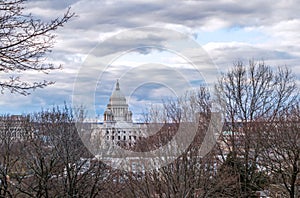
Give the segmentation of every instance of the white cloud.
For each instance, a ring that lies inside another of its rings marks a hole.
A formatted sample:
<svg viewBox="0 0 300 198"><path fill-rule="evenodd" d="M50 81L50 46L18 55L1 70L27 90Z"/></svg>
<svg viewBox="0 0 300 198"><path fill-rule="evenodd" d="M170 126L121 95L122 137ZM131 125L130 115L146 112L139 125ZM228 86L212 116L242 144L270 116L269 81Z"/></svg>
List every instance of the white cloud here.
<svg viewBox="0 0 300 198"><path fill-rule="evenodd" d="M82 85L85 90L93 89L93 87L84 87L89 85L89 77L93 76L105 62L102 58L107 55L111 55L128 50L131 46L147 46L152 45L165 46L167 42L178 39L178 35L160 34L148 34L138 30L133 34L122 34L122 39L108 40L113 36L127 29L141 27L160 27L172 29L188 35L194 39L199 32L204 32L208 35L223 30L216 36L225 37L233 33L233 37L220 39L212 38L204 39L204 48L217 66L224 72L235 61L253 59L263 60L272 65L289 65L300 76L298 71L300 67L300 15L298 9L298 1L294 0L264 1L221 0L213 1L174 1L170 2L160 1L143 1L132 0L128 1L68 0L64 1L56 0L29 0L26 9L34 15L46 20L61 16L68 7L78 15L57 32L58 37L52 54L50 54L48 60L57 64L63 64L63 70L50 73L47 77L33 74L26 74L26 79L42 79L46 78L57 81L55 85L45 89L35 91L31 96L25 97L7 93L1 96L1 112L22 112L29 109L40 110L39 106L44 106L63 103L65 101L70 101L75 79L80 68L84 70L83 64L90 64L90 71L85 71ZM177 56L169 56L163 51L142 47L132 53L131 59L125 59L119 58L115 65L120 67L110 68L107 79L112 84L121 72L143 63L155 62L173 66L177 68L184 66L186 70L181 72L191 75L192 80L196 81L199 77L191 73L183 59ZM132 73L137 80L150 79L154 81L159 81L165 76L162 69L160 75L151 70L143 73ZM109 95L113 85L103 86L103 92ZM173 78L169 78L168 83L181 87L180 83ZM164 95L160 88L152 91L153 95ZM184 48L186 52L196 57L199 54L194 54L193 50ZM213 75L209 67L201 66L209 75ZM257 38L252 32L259 33L261 37ZM104 104L108 101L100 101L99 106Z"/></svg>

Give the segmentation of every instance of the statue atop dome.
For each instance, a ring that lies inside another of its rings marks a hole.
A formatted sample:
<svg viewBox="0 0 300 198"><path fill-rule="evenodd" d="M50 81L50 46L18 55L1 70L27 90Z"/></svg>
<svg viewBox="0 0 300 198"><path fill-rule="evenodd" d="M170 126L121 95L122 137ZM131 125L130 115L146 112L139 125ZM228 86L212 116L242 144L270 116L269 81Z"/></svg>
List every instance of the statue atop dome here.
<svg viewBox="0 0 300 198"><path fill-rule="evenodd" d="M116 90L120 90L119 84L119 80L117 78L116 86Z"/></svg>

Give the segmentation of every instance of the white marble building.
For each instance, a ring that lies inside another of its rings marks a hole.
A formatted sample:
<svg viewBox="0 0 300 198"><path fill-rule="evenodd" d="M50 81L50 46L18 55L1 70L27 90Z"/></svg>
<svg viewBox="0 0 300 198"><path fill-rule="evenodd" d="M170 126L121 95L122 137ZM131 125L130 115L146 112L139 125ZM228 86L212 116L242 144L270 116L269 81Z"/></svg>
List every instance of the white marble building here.
<svg viewBox="0 0 300 198"><path fill-rule="evenodd" d="M125 96L121 93L119 82L117 81L114 89L110 97L109 102L106 109L104 113L104 118L103 123L99 124L97 128L92 135L93 143L96 140L102 144L109 143L112 145L121 145L126 147L130 147L134 145L138 139L145 136L146 125L141 123L134 123L132 120L132 113L129 109Z"/></svg>

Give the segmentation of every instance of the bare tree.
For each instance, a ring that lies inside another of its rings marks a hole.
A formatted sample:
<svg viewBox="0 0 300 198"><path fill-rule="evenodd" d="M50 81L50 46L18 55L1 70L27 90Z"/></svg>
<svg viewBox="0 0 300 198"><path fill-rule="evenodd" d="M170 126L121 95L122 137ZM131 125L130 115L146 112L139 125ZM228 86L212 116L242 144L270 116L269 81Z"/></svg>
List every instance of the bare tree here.
<svg viewBox="0 0 300 198"><path fill-rule="evenodd" d="M249 65L245 65L240 61L228 72L222 76L216 86L216 89L220 94L219 100L226 104L226 133L223 133L223 144L226 148L223 147L223 153L225 156L231 155L230 159L232 167L232 175L238 178L238 184L236 190L236 194L240 196L251 196L257 190L263 189L259 182L263 179L259 177L265 175L258 168L259 157L262 149L259 143L259 139L262 132L258 127L258 123L264 121L272 122L280 113L292 105L296 102L297 92L295 79L290 70L285 67L279 67L275 72L263 62L256 63L253 61L249 61Z"/></svg>
<svg viewBox="0 0 300 198"><path fill-rule="evenodd" d="M23 174L19 174L16 180L16 187L23 198L24 197L53 197L53 189L58 189L58 184L55 176L58 176L61 172L61 165L59 160L57 156L47 144L43 139L38 138L28 141L24 146L21 153L20 157L23 162L25 171Z"/></svg>
<svg viewBox="0 0 300 198"><path fill-rule="evenodd" d="M152 109L150 115L146 115L151 127L151 120L155 123L162 123L161 127L156 134L141 140L141 142L137 142L137 146L142 147L137 150L142 151L147 151L161 147L170 142L173 137L178 131L180 125L184 128L185 136L192 134L190 130L197 130L196 134L189 146L185 151L178 156L174 156L174 151L178 150L178 146L184 142L181 138L176 143L165 150L166 154L158 157L163 161L164 157L174 158L173 162L162 167L143 173L132 173L126 176L129 178L128 187L126 192L126 196L137 197L217 197L224 196L222 189L222 181L216 180L218 165L219 167L217 150L213 146L211 152L204 156L201 151L201 147L205 136L209 126L212 110L212 100L207 89L203 87L194 92L189 92L176 100L166 100L162 109ZM197 128L192 128L188 127L190 123L194 123ZM156 124L153 128L157 128ZM199 117L195 115L200 115Z"/></svg>
<svg viewBox="0 0 300 198"><path fill-rule="evenodd" d="M263 149L262 155L262 159L260 163L266 170L270 175L272 180L271 182L273 186L277 186L277 190L273 187L273 196L278 196L294 198L300 196L300 108L298 103L297 105L285 110L281 115L277 117L276 121L267 124L264 128L261 139L261 146Z"/></svg>
<svg viewBox="0 0 300 198"><path fill-rule="evenodd" d="M14 169L18 168L13 179L13 191L8 188L7 193L10 192L14 198L17 194L21 197L98 197L100 193L107 192L110 177L108 168L101 162L93 158L81 141L75 123L75 119L72 112L68 107L62 108L53 108L52 110L44 111L31 115L29 124L32 132L34 132L33 138L24 140L22 145L18 142L19 147L14 148L20 148L16 154L15 150L12 154L17 157L18 167L15 162L10 166ZM12 152L12 147L8 151Z"/></svg>
<svg viewBox="0 0 300 198"><path fill-rule="evenodd" d="M37 71L46 73L52 70L59 68L61 66L55 66L50 63L46 63L46 54L50 52L50 50L53 46L55 39L55 35L51 33L67 22L74 14L68 9L61 18L57 18L49 22L44 22L34 17L30 14L25 15L23 13L26 0L2 0L0 3L0 60L0 71L2 74L0 85L2 92L7 90L25 95L29 94L29 91L37 88L41 88L54 83L46 80L41 82L37 81L30 82L25 79L21 79L19 74L25 71Z"/></svg>
<svg viewBox="0 0 300 198"><path fill-rule="evenodd" d="M77 197L86 196L95 197L101 191L103 191L104 187L102 180L104 177L105 167L102 163L92 159L93 157L85 147L81 140L75 124L76 121L72 111L67 106L63 109L55 108L51 111L41 113L39 123L40 123L39 132L45 131L46 133L41 133L42 137L46 137L47 144L51 151L50 159L54 160L52 164L56 163L56 167L48 177L51 177L51 182L55 181L57 187L51 190L53 194L49 197L57 196L64 197ZM46 155L41 158L38 159L42 159L48 155ZM49 167L51 161L48 160Z"/></svg>
<svg viewBox="0 0 300 198"><path fill-rule="evenodd" d="M30 139L31 135L27 129L28 120L26 116L17 116L5 115L0 117L0 197L15 197L15 189L14 182L18 174L22 174L23 170L23 166L21 158L21 152L24 145L24 140Z"/></svg>

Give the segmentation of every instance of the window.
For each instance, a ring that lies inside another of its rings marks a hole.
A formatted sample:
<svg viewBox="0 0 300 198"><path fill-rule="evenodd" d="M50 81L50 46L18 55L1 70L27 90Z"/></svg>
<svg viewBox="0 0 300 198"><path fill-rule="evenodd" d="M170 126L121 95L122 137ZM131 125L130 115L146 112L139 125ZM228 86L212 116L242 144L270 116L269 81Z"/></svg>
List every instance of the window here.
<svg viewBox="0 0 300 198"><path fill-rule="evenodd" d="M114 140L114 136L111 136L111 139Z"/></svg>
<svg viewBox="0 0 300 198"><path fill-rule="evenodd" d="M118 140L121 140L121 136L118 136Z"/></svg>
<svg viewBox="0 0 300 198"><path fill-rule="evenodd" d="M123 138L124 142L126 140L126 136L124 136Z"/></svg>
<svg viewBox="0 0 300 198"><path fill-rule="evenodd" d="M106 139L109 140L109 136L106 136Z"/></svg>

